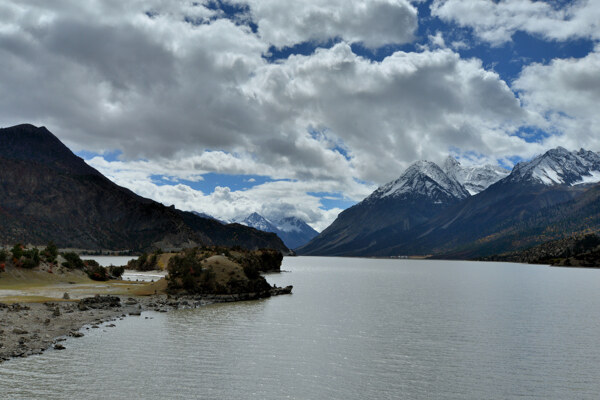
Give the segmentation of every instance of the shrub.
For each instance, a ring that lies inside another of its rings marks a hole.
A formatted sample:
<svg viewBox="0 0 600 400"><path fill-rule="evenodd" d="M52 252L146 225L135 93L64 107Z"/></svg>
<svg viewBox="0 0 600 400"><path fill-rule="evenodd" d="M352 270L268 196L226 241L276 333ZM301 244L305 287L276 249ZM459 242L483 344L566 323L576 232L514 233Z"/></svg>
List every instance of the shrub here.
<svg viewBox="0 0 600 400"><path fill-rule="evenodd" d="M21 262L21 266L22 268L31 269L37 266L37 265L34 260L33 260L29 258L24 258Z"/></svg>
<svg viewBox="0 0 600 400"><path fill-rule="evenodd" d="M13 258L18 260L22 257L23 253L23 247L20 243L14 245L11 251L13 256Z"/></svg>
<svg viewBox="0 0 600 400"><path fill-rule="evenodd" d="M46 262L53 263L55 263L58 255L58 249L54 243L50 242L42 252L42 256Z"/></svg>
<svg viewBox="0 0 600 400"><path fill-rule="evenodd" d="M109 273L110 279L119 279L122 275L124 272L124 266L110 266L109 269Z"/></svg>
<svg viewBox="0 0 600 400"><path fill-rule="evenodd" d="M62 263L63 266L69 269L84 269L85 265L77 253L71 252L67 252L62 254L62 256L66 261ZM89 260L92 261L94 260Z"/></svg>
<svg viewBox="0 0 600 400"><path fill-rule="evenodd" d="M85 269L87 274L90 279L98 281L105 281L109 279L109 277L107 269L99 265L87 265L89 266Z"/></svg>
<svg viewBox="0 0 600 400"><path fill-rule="evenodd" d="M158 269L158 260L159 250L150 255L144 253L138 257L138 259L128 261L127 268L140 271L149 271Z"/></svg>
<svg viewBox="0 0 600 400"><path fill-rule="evenodd" d="M252 265L245 265L243 268L245 275L251 280L257 279L261 276L260 275L256 268Z"/></svg>

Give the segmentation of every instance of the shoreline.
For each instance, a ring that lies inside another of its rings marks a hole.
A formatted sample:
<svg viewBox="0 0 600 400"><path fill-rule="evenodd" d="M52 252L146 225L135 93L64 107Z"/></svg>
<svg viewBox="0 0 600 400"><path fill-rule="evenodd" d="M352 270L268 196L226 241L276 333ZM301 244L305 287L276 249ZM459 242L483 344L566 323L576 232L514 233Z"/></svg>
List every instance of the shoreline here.
<svg viewBox="0 0 600 400"><path fill-rule="evenodd" d="M139 316L145 311L167 312L179 309L198 308L209 304L252 300L285 294L291 294L292 286L283 288L273 287L269 293L246 293L222 295L177 295L159 294L147 296L125 296L99 295L84 298L78 301L61 300L40 303L34 302L23 302L10 304L0 303L0 363L16 358L22 358L43 353L49 349L62 350L66 347L61 343L68 337L81 337L86 334L81 330L100 328L101 324L108 323L105 327L116 327L110 322L130 316Z"/></svg>

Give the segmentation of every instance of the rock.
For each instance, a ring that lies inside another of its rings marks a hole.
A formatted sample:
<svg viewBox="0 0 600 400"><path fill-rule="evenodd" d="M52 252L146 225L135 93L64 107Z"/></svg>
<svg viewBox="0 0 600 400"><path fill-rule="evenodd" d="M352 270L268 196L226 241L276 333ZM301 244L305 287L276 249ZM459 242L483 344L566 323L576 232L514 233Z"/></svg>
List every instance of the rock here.
<svg viewBox="0 0 600 400"><path fill-rule="evenodd" d="M129 312L129 315L132 316L140 316L141 314L141 310L137 309L139 310L133 310Z"/></svg>
<svg viewBox="0 0 600 400"><path fill-rule="evenodd" d="M28 334L28 331L24 330L20 328L14 328L13 331L14 334L20 335L24 334Z"/></svg>
<svg viewBox="0 0 600 400"><path fill-rule="evenodd" d="M71 331L69 334L69 336L76 338L79 338L84 336L85 335L81 332L77 331Z"/></svg>
<svg viewBox="0 0 600 400"><path fill-rule="evenodd" d="M53 312L53 316L56 317L61 315L61 313L59 307L56 307Z"/></svg>
<svg viewBox="0 0 600 400"><path fill-rule="evenodd" d="M54 344L53 348L56 350L63 350L67 348L61 344Z"/></svg>
<svg viewBox="0 0 600 400"><path fill-rule="evenodd" d="M70 299L70 297L68 293L66 291L63 295L63 299Z"/></svg>
<svg viewBox="0 0 600 400"><path fill-rule="evenodd" d="M120 297L108 295L104 296L97 295L93 297L88 297L80 300L79 304L82 304L87 307L96 309L109 308L120 307L121 305Z"/></svg>
<svg viewBox="0 0 600 400"><path fill-rule="evenodd" d="M283 288L275 287L271 289L270 294L274 296L276 295L291 294L293 287L294 286L290 285Z"/></svg>

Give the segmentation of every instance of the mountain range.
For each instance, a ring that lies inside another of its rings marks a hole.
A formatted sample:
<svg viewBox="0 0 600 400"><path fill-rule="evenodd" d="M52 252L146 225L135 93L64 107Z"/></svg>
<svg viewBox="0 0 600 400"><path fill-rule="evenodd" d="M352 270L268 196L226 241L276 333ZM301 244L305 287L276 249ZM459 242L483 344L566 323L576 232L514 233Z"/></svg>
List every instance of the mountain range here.
<svg viewBox="0 0 600 400"><path fill-rule="evenodd" d="M381 187L361 202L342 212L332 224L309 243L296 251L300 254L315 255L376 256L429 255L446 258L470 258L519 249L575 233L583 233L600 229L600 185L600 154L581 149L575 153L559 147L528 161L517 164L511 172L495 166L463 167L453 158L446 159L442 167L428 161L419 161L412 165L396 180Z"/></svg>
<svg viewBox="0 0 600 400"><path fill-rule="evenodd" d="M73 247L86 249L141 250L156 248L168 249L204 245L240 246L248 249L271 248L287 252L287 248L276 234L265 232L239 224L225 224L146 199L112 182L71 152L60 140L45 128L24 124L0 130L0 244L26 243L40 245L52 241L60 247Z"/></svg>
<svg viewBox="0 0 600 400"><path fill-rule="evenodd" d="M239 223L266 232L272 232L282 239L285 245L290 249L294 249L305 244L318 235L318 232L311 227L305 222L299 218L295 217L287 217L273 221L269 220L261 215L255 212L244 218L239 218L235 220Z"/></svg>

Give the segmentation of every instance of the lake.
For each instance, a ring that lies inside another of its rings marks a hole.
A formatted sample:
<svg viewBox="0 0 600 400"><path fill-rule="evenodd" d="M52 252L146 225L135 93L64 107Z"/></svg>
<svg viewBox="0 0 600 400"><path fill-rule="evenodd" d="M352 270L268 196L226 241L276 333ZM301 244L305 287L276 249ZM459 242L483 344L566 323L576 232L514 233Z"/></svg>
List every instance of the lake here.
<svg viewBox="0 0 600 400"><path fill-rule="evenodd" d="M258 301L212 305L192 310L180 310L164 314L151 312L117 321L116 327L85 330L84 338L65 340L66 350L0 363L1 398L86 399L193 399L431 399L500 399L523 398L548 399L597 399L600 388L600 271L502 263L302 257L285 257L282 269L290 272L267 275L267 280L280 286L294 284L293 294Z"/></svg>

